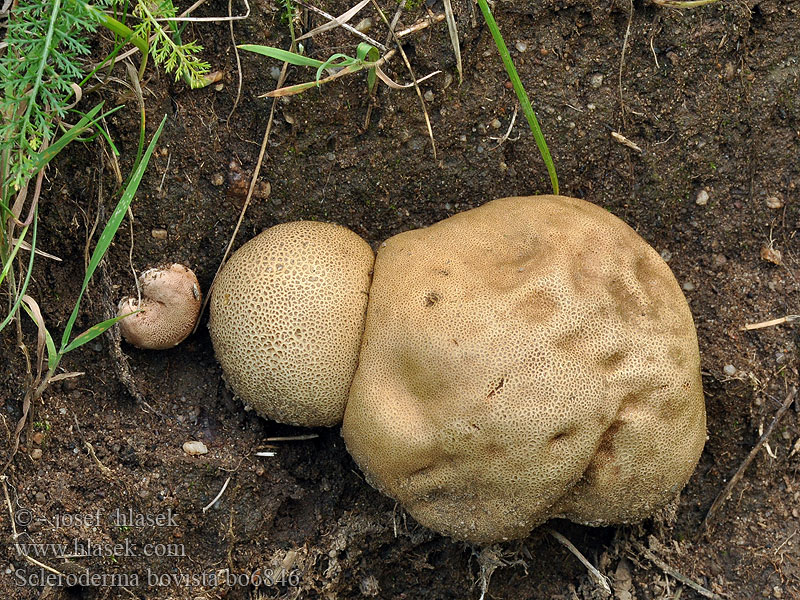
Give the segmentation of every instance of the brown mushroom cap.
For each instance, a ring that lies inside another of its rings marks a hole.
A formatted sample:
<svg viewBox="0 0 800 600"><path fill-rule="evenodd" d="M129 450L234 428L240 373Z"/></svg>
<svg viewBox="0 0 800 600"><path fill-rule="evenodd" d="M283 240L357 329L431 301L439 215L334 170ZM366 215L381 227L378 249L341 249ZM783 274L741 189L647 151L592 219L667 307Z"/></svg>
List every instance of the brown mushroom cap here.
<svg viewBox="0 0 800 600"><path fill-rule="evenodd" d="M191 332L198 318L201 306L201 295L198 281L195 275L188 267L178 264L171 264L147 270L139 278L141 290L141 306L136 297L129 297L122 300L118 308L118 317L140 310L140 312L122 319L119 323L122 336L132 345L145 349L165 349L173 347L185 339Z"/></svg>
<svg viewBox="0 0 800 600"><path fill-rule="evenodd" d="M393 236L378 250L359 365L352 385L342 432L349 450L372 484L398 501L422 524L455 538L482 543L524 537L535 526L554 516L594 525L640 521L668 503L686 483L702 451L706 433L696 334L689 308L672 273L658 254L625 223L592 203L565 197L502 198L425 228Z"/></svg>
<svg viewBox="0 0 800 600"><path fill-rule="evenodd" d="M363 328L374 256L368 244L352 231L334 224L307 221L281 224L267 230L244 244L231 258L217 278L211 300L209 328L216 355L231 387L244 401L263 415L279 422L309 426L333 426L341 422L350 384L356 367Z"/></svg>

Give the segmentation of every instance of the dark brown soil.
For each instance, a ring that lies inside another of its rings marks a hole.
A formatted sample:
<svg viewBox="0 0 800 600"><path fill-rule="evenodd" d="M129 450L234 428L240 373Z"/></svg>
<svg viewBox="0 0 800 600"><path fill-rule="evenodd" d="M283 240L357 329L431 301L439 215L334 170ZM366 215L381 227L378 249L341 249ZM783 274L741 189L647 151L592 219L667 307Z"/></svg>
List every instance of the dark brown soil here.
<svg viewBox="0 0 800 600"><path fill-rule="evenodd" d="M798 335L791 323L742 332L741 326L800 313L798 270L800 211L800 2L735 0L683 12L636 1L618 83L630 6L625 1L515 0L496 4L495 14L541 121L565 194L592 200L627 221L666 258L685 290L697 322L708 411L708 442L700 464L671 516L632 527L594 529L559 521L551 523L609 576L617 599L701 598L647 558L643 547L680 573L726 598L800 598L799 454L791 455L799 436L797 404L791 407L705 533L700 528L703 517L798 381ZM336 430L318 430L318 439L273 443L276 457L254 457L268 436L309 433L261 419L232 397L223 382L205 327L174 350L147 353L122 345L145 403L135 400L119 378L114 344L106 335L64 359L63 367L86 375L54 384L36 404L6 482L22 543L65 544L130 544L98 556L60 559L47 547L37 560L64 573L116 574L129 577L63 588L34 585L45 572L23 560L14 544L7 508L0 510L3 551L0 597L12 599L195 598L480 598L480 550L425 530L364 482ZM499 145L517 104L488 31L467 0L454 0L464 60L464 84L452 80L456 65L444 21L407 38L405 49L418 77L441 68L442 72L422 84L437 146L433 156L417 94L382 87L370 98L362 73L277 103L274 125L261 175L260 195L248 209L236 245L278 222L300 219L330 220L351 228L375 245L394 233L426 225L496 197L549 192L547 174L520 114L509 139ZM150 68L144 84L149 136L166 113L166 127L133 206L133 265L138 271L167 260L188 263L208 288L239 214L270 113L273 61L242 52L242 93L236 110L237 66L227 23L194 23L184 34L205 46L204 57L225 74L222 86L193 91ZM32 291L54 336L60 335L81 286L87 234L99 212L102 224L113 207L114 176L107 157L97 143L71 147L51 168L41 210L39 246L64 261L39 260ZM495 599L604 598L578 559L542 530L527 539L493 548L496 569L487 596ZM128 261L132 238L125 223L88 295L77 327L95 324L134 284ZM26 382L24 358L11 327L0 338L3 439L8 439L21 413ZM126 106L107 121L125 174L132 164L138 139L137 105L120 83L110 83L98 94ZM235 22L236 41L288 47L288 30L275 5L257 1L248 20ZM336 51L354 52L355 38L339 29L306 42L307 54L323 59ZM116 510L175 519L146 526L112 522ZM227 3L215 0L200 7L195 16L227 15ZM196 438L209 447L207 456L189 457L181 445ZM399 82L410 78L397 57L386 69ZM768 245L782 253L781 265L762 259L761 250ZM407 26L425 15L424 7L406 11L400 22ZM311 70L289 68L290 83L312 79ZM323 8L338 15L350 6L344 0L327 0ZM212 576L225 570L238 581L213 585ZM639 153L613 139L618 131L641 148ZM375 24L370 33L383 41L387 29ZM26 342L35 348L35 331L26 329ZM323 23L311 14L303 30ZM153 229L167 229L166 240L152 236ZM702 189L708 193L707 205L695 202ZM220 501L204 510L227 482ZM392 13L394 0L378 0ZM98 56L110 46L98 39Z"/></svg>

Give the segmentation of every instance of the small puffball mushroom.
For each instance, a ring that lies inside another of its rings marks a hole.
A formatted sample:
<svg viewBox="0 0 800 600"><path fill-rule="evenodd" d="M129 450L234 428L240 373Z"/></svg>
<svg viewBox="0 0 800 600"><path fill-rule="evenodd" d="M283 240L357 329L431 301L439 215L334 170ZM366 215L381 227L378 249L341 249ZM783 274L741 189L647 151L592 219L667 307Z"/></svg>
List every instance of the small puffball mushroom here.
<svg viewBox="0 0 800 600"><path fill-rule="evenodd" d="M211 299L209 327L215 352L231 388L242 400L264 416L279 422L307 426L335 426L341 421L358 358L374 259L373 251L361 237L344 227L327 223L303 221L274 226L249 241L236 251L217 277Z"/></svg>
<svg viewBox="0 0 800 600"><path fill-rule="evenodd" d="M351 389L342 431L347 447L371 484L400 502L422 525L458 539L482 543L525 537L532 528L554 516L594 525L637 522L669 503L687 482L701 454L707 432L696 333L686 300L668 266L652 248L621 220L591 203L563 196L500 199L422 229L402 233L389 239L378 251L359 364Z"/></svg>
<svg viewBox="0 0 800 600"><path fill-rule="evenodd" d="M146 270L139 278L141 293L141 305L135 297L124 298L119 304L117 317L129 315L119 322L121 333L126 341L139 348L160 350L173 347L182 341L190 334L196 323L201 309L201 295L198 281L194 273L186 266L179 264L170 264L165 266Z"/></svg>

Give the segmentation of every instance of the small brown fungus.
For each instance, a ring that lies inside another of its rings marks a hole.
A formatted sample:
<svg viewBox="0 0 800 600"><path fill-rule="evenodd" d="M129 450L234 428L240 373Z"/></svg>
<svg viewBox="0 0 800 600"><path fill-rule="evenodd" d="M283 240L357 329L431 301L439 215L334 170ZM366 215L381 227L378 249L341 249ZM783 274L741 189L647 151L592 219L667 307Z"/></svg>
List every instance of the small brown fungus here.
<svg viewBox="0 0 800 600"><path fill-rule="evenodd" d="M191 332L199 316L201 305L201 295L198 281L194 273L186 266L179 264L170 264L165 266L146 270L139 278L141 297L141 304L137 297L127 297L120 302L117 317L128 315L119 322L121 333L125 340L134 346L144 349L168 349L183 341Z"/></svg>

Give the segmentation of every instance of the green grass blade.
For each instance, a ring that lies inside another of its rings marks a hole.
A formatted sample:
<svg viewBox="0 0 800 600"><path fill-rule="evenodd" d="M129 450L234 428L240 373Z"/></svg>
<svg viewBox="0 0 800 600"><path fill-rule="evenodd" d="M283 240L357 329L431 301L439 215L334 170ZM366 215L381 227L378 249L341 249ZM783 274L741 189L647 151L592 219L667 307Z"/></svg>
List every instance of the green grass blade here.
<svg viewBox="0 0 800 600"><path fill-rule="evenodd" d="M292 52L273 47L247 44L237 46L241 49L259 54L298 66L304 66L318 68L326 64L321 61L317 60Z"/></svg>
<svg viewBox="0 0 800 600"><path fill-rule="evenodd" d="M90 13L97 22L111 31L123 39L125 43L129 42L138 48L142 53L147 54L149 51L149 45L147 40L136 35L135 32L124 24L98 8L88 4L84 4L84 8Z"/></svg>
<svg viewBox="0 0 800 600"><path fill-rule="evenodd" d="M44 151L33 154L32 171L36 173L46 166L66 145L73 141L87 129L93 125L96 121L95 117L105 103L101 102L93 108L75 125L65 133L54 143L46 148Z"/></svg>
<svg viewBox="0 0 800 600"><path fill-rule="evenodd" d="M38 218L38 206L35 210L32 224L33 228L32 232L30 256L26 273L23 283L17 294L17 298L12 308L0 324L0 333L5 328L18 312L22 299L25 294L31 278L33 267L36 246Z"/></svg>
<svg viewBox="0 0 800 600"><path fill-rule="evenodd" d="M74 338L61 352L61 355L66 354L75 349L85 344L94 339L106 331L123 318L125 318L129 315L122 315L124 316L115 317L101 322L94 325Z"/></svg>
<svg viewBox="0 0 800 600"><path fill-rule="evenodd" d="M555 166L527 94L523 86L497 24L485 0L477 0L497 48L528 122L543 160L547 168L554 194L559 194L559 186Z"/></svg>
<svg viewBox="0 0 800 600"><path fill-rule="evenodd" d="M356 59L340 53L335 53L319 66L316 73L316 81L319 82L322 78L322 73L324 69L331 68L342 68L350 66L357 63Z"/></svg>
<svg viewBox="0 0 800 600"><path fill-rule="evenodd" d="M166 114L161 122L141 160L130 179L116 207L98 240L97 244L92 254L79 295L62 336L60 356L66 352L67 344L77 317L83 295L94 272L108 249L133 199L163 129L167 116Z"/></svg>
<svg viewBox="0 0 800 600"><path fill-rule="evenodd" d="M23 242L28 230L29 226L25 226L19 234L19 237L10 254L7 259L2 271L0 274L0 286L5 279L9 271L13 265L13 262Z"/></svg>
<svg viewBox="0 0 800 600"><path fill-rule="evenodd" d="M46 343L48 358L47 362L48 364L48 370L54 370L58 363L60 359L59 355L56 349L54 341L49 331L45 327Z"/></svg>

